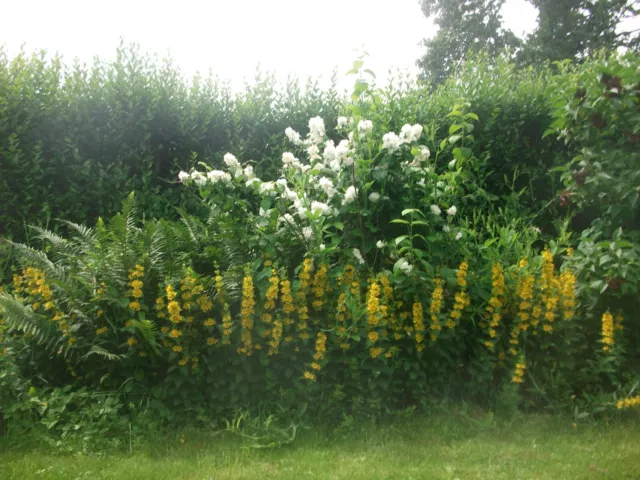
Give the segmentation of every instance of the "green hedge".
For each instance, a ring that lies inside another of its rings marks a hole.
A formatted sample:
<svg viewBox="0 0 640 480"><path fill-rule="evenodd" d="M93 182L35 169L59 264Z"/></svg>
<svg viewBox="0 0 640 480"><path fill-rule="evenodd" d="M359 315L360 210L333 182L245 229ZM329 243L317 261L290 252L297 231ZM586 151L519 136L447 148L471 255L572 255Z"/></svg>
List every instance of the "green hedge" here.
<svg viewBox="0 0 640 480"><path fill-rule="evenodd" d="M202 161L218 166L227 151L256 162L256 169L265 178L274 177L285 140L282 133L287 126L302 131L308 119L318 114L332 122L347 105L334 86L324 90L311 80L303 89L296 78L278 86L272 76L258 72L255 79L236 94L227 84L212 76L187 80L170 60L160 61L131 47L120 47L113 62L96 61L91 65L65 65L59 57L48 58L44 53L17 55L11 59L0 49L0 196L0 235L24 239L26 224L48 225L53 217L82 222L115 214L125 197L135 189L139 203L148 216L174 218L176 206L186 206L187 199L177 186L176 175ZM483 157L491 171L489 190L499 195L509 190L516 171L515 188L530 187L527 203L537 206L549 197L551 190L546 171L558 153L559 145L550 138L542 140L542 133L551 120L552 110L545 94L546 77L527 71L517 72L506 63L491 67L482 57L466 65L457 78L434 92L399 78L380 90L377 119L391 130L398 130L403 123L429 123L446 116L458 99L465 98L480 118L475 135L475 154ZM435 134L440 139L447 137L446 125Z"/></svg>

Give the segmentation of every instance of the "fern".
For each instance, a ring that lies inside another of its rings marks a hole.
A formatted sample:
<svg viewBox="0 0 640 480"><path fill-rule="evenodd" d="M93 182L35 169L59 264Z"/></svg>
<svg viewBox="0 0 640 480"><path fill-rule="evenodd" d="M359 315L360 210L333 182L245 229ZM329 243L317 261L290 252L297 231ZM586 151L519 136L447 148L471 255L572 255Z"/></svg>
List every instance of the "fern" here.
<svg viewBox="0 0 640 480"><path fill-rule="evenodd" d="M52 346L59 338L59 334L54 324L44 317L38 314L8 293L0 293L0 312L9 331L16 330L32 336L37 343Z"/></svg>
<svg viewBox="0 0 640 480"><path fill-rule="evenodd" d="M93 345L91 348L82 358L87 358L93 355L97 355L103 359L110 361L121 361L127 357L123 354L115 354L97 345Z"/></svg>

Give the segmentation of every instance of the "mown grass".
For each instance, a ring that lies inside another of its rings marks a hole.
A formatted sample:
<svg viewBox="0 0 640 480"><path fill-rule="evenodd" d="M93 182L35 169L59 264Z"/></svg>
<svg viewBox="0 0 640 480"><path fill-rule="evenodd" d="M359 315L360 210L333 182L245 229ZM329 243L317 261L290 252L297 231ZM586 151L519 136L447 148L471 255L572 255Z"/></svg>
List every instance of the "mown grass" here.
<svg viewBox="0 0 640 480"><path fill-rule="evenodd" d="M220 435L202 430L175 432L132 447L132 451L104 453L92 455L64 454L42 447L15 446L15 442L5 439L0 445L0 479L235 479L264 478L291 479L317 478L326 479L589 479L640 479L640 423L637 418L608 424L574 425L571 419L540 416L522 416L511 422L488 422L447 416L434 418L417 417L379 425L328 433L306 430L291 444L273 449L251 449L245 440L228 433Z"/></svg>

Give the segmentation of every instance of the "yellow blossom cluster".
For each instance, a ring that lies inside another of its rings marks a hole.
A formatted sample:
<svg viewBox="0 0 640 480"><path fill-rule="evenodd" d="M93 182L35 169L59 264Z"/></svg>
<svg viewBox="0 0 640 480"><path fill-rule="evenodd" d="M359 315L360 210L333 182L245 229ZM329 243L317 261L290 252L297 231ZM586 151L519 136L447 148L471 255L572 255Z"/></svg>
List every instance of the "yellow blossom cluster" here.
<svg viewBox="0 0 640 480"><path fill-rule="evenodd" d="M541 288L541 294L542 302L545 308L544 316L545 322L543 326L543 330L548 333L552 333L553 329L552 323L556 320L556 310L559 302L558 289L559 282L555 277L554 271L553 254L546 248L542 253L542 265Z"/></svg>
<svg viewBox="0 0 640 480"><path fill-rule="evenodd" d="M230 337L232 333L233 329L233 324L232 317L230 311L229 305L224 301L223 307L222 326L223 332L222 343L226 345L230 345Z"/></svg>
<svg viewBox="0 0 640 480"><path fill-rule="evenodd" d="M521 358L519 362L517 363L516 364L512 380L513 383L523 383L523 379L526 368L526 364L522 358Z"/></svg>
<svg viewBox="0 0 640 480"><path fill-rule="evenodd" d="M449 329L453 329L461 318L463 310L470 305L470 298L466 291L467 283L466 277L467 277L469 265L467 261L463 261L459 266L457 273L457 283L459 290L455 295L455 301L453 307L446 325Z"/></svg>
<svg viewBox="0 0 640 480"><path fill-rule="evenodd" d="M602 334L603 352L610 352L615 342L614 337L614 320L612 315L608 311L603 314L602 319Z"/></svg>
<svg viewBox="0 0 640 480"><path fill-rule="evenodd" d="M328 269L326 264L321 264L314 274L312 282L312 288L314 299L312 302L312 306L315 311L321 311L326 302L326 297L328 293L329 287L327 276Z"/></svg>
<svg viewBox="0 0 640 480"><path fill-rule="evenodd" d="M143 283L140 279L144 277L145 270L143 266L137 263L134 268L129 270L128 278L129 282L128 284L131 289L129 293L131 300L128 305L131 310L140 311L141 307L140 300L143 295L142 287L143 289Z"/></svg>
<svg viewBox="0 0 640 480"><path fill-rule="evenodd" d="M242 329L241 333L242 347L238 347L238 352L250 356L252 353L253 346L252 333L254 322L255 303L253 279L250 275L246 275L243 280L241 308L241 313L240 311Z"/></svg>
<svg viewBox="0 0 640 480"><path fill-rule="evenodd" d="M570 270L566 269L561 273L559 278L561 303L564 320L570 320L575 316L576 298L576 277Z"/></svg>
<svg viewBox="0 0 640 480"><path fill-rule="evenodd" d="M271 331L271 338L268 343L269 344L268 355L270 356L278 352L279 347L283 332L283 323L281 319L277 318L274 322Z"/></svg>
<svg viewBox="0 0 640 480"><path fill-rule="evenodd" d="M531 310L533 306L534 288L535 279L533 275L525 274L520 277L516 289L516 294L518 298L518 312L517 316L519 323L519 327L522 331L526 331L530 325L531 315Z"/></svg>
<svg viewBox="0 0 640 480"><path fill-rule="evenodd" d="M636 395L636 396L628 398L618 400L617 405L616 405L618 409L625 409L629 408L638 407L640 406L640 395Z"/></svg>
<svg viewBox="0 0 640 480"><path fill-rule="evenodd" d="M321 367L320 363L324 358L326 353L326 349L327 335L323 332L318 332L316 339L315 350L314 357L313 355L314 362L312 362L310 366L312 370L320 371ZM312 372L307 370L303 373L304 378L311 381L315 381L316 375Z"/></svg>
<svg viewBox="0 0 640 480"><path fill-rule="evenodd" d="M435 341L442 327L441 327L439 315L442 307L444 292L443 286L444 282L440 277L436 277L434 282L435 287L431 297L430 310L430 318L431 322L430 326L431 332L431 340Z"/></svg>
<svg viewBox="0 0 640 480"><path fill-rule="evenodd" d="M485 346L490 349L494 348L499 326L502 318L502 309L504 305L506 291L506 287L503 270L499 263L492 264L492 284L491 297L488 303L486 310L489 317L488 322L488 333L489 339L484 342Z"/></svg>
<svg viewBox="0 0 640 480"><path fill-rule="evenodd" d="M308 292L311 281L313 269L313 260L310 258L305 258L299 274L300 287L296 295L296 308L299 322L297 327L298 329L300 339L307 340L310 336L307 321L309 318L309 313L307 301Z"/></svg>

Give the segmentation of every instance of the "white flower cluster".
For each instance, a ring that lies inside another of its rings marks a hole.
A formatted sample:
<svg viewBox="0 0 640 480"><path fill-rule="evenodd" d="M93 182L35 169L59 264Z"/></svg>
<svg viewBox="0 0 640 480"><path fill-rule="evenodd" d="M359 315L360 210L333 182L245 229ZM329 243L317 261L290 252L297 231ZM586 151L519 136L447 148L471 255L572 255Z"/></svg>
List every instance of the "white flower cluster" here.
<svg viewBox="0 0 640 480"><path fill-rule="evenodd" d="M441 215L441 209L436 205L430 205L430 210L432 214L437 216ZM455 216L457 212L457 207L455 206L451 206L450 208L446 210L447 215L451 217Z"/></svg>
<svg viewBox="0 0 640 480"><path fill-rule="evenodd" d="M402 128L399 136L393 132L389 132L383 135L383 149L387 149L391 153L399 149L404 144L413 143L421 138L423 131L422 125L417 124L413 125L405 124Z"/></svg>

